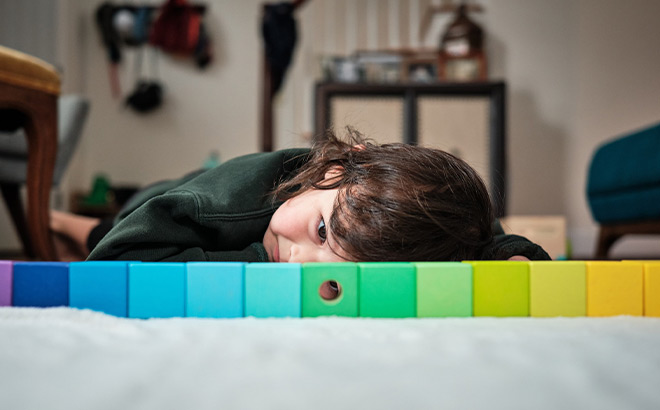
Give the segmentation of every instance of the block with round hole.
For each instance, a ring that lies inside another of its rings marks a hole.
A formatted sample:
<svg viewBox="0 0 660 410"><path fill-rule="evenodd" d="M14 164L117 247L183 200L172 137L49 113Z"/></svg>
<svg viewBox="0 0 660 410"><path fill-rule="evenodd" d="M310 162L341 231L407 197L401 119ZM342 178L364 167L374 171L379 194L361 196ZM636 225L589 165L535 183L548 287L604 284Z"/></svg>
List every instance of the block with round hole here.
<svg viewBox="0 0 660 410"><path fill-rule="evenodd" d="M305 263L302 267L302 317L334 316L358 317L358 269L356 263L342 262L340 263Z"/></svg>

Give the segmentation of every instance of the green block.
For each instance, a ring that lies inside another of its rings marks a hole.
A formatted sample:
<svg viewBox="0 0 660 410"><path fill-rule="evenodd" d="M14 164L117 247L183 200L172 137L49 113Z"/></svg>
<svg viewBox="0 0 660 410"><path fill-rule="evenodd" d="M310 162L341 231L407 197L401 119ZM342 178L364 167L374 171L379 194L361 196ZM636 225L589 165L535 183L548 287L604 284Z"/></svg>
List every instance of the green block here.
<svg viewBox="0 0 660 410"><path fill-rule="evenodd" d="M412 263L402 262L368 262L358 264L359 270L359 314L363 317L392 318L416 317L416 291L415 268Z"/></svg>
<svg viewBox="0 0 660 410"><path fill-rule="evenodd" d="M341 263L304 263L302 267L302 317L308 317L329 316L334 315L339 316L358 317L358 268L356 263L343 262ZM325 295L325 299L321 296L321 292Z"/></svg>
<svg viewBox="0 0 660 410"><path fill-rule="evenodd" d="M530 315L534 317L543 317L564 316L569 317L586 316L586 266L584 262L562 261L537 261L529 263L530 271Z"/></svg>
<svg viewBox="0 0 660 410"><path fill-rule="evenodd" d="M473 268L473 316L493 316L498 317L529 316L529 266L527 262L505 261L486 261L482 262L469 262Z"/></svg>
<svg viewBox="0 0 660 410"><path fill-rule="evenodd" d="M472 267L468 264L457 262L422 262L413 264L417 272L417 317L467 317L472 316L473 303L472 298Z"/></svg>

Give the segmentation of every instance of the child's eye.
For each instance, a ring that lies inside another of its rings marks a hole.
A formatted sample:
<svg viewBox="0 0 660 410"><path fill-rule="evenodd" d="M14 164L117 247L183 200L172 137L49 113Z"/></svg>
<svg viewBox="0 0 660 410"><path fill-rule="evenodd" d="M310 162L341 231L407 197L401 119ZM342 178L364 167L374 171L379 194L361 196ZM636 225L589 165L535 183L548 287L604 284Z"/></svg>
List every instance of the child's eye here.
<svg viewBox="0 0 660 410"><path fill-rule="evenodd" d="M317 230L318 235L321 240L322 244L323 243L325 242L327 238L326 229L325 223L323 218L321 218L319 222L319 224Z"/></svg>

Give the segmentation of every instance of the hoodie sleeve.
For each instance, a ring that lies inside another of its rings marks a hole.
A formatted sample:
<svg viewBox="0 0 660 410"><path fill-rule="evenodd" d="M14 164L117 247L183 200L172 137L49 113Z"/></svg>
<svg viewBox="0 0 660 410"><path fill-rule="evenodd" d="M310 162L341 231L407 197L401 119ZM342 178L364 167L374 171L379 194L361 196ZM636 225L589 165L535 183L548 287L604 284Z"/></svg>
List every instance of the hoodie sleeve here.
<svg viewBox="0 0 660 410"><path fill-rule="evenodd" d="M153 195L143 195L115 224L89 255L88 260L191 261L230 261L263 262L268 260L267 254L261 242L273 214L278 205L271 200L270 194L275 185L295 171L306 158L307 150L284 150L279 152L253 154L237 158L191 178L186 178L169 184L169 190L162 190L162 185L151 190Z"/></svg>
<svg viewBox="0 0 660 410"><path fill-rule="evenodd" d="M263 245L259 242L251 242L258 239L268 224L273 211L268 209L245 213L240 218L233 214L225 218L208 219L200 209L198 199L194 193L182 191L173 191L153 198L127 216L116 225L90 254L87 260L129 260L178 262L193 261L230 261L265 262L268 258ZM257 232L252 238L248 237L250 232Z"/></svg>

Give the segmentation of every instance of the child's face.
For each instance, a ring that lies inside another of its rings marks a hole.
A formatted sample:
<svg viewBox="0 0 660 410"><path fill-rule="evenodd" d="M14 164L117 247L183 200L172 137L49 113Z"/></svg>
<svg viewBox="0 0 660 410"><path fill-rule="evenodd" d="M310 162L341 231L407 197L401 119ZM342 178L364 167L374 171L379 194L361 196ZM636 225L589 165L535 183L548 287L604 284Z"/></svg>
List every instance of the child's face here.
<svg viewBox="0 0 660 410"><path fill-rule="evenodd" d="M287 201L277 209L272 218L263 239L263 243L271 262L335 262L347 260L334 252L333 249L341 251L335 242L327 224L330 219L338 193L338 189L321 190L317 189L311 189Z"/></svg>

